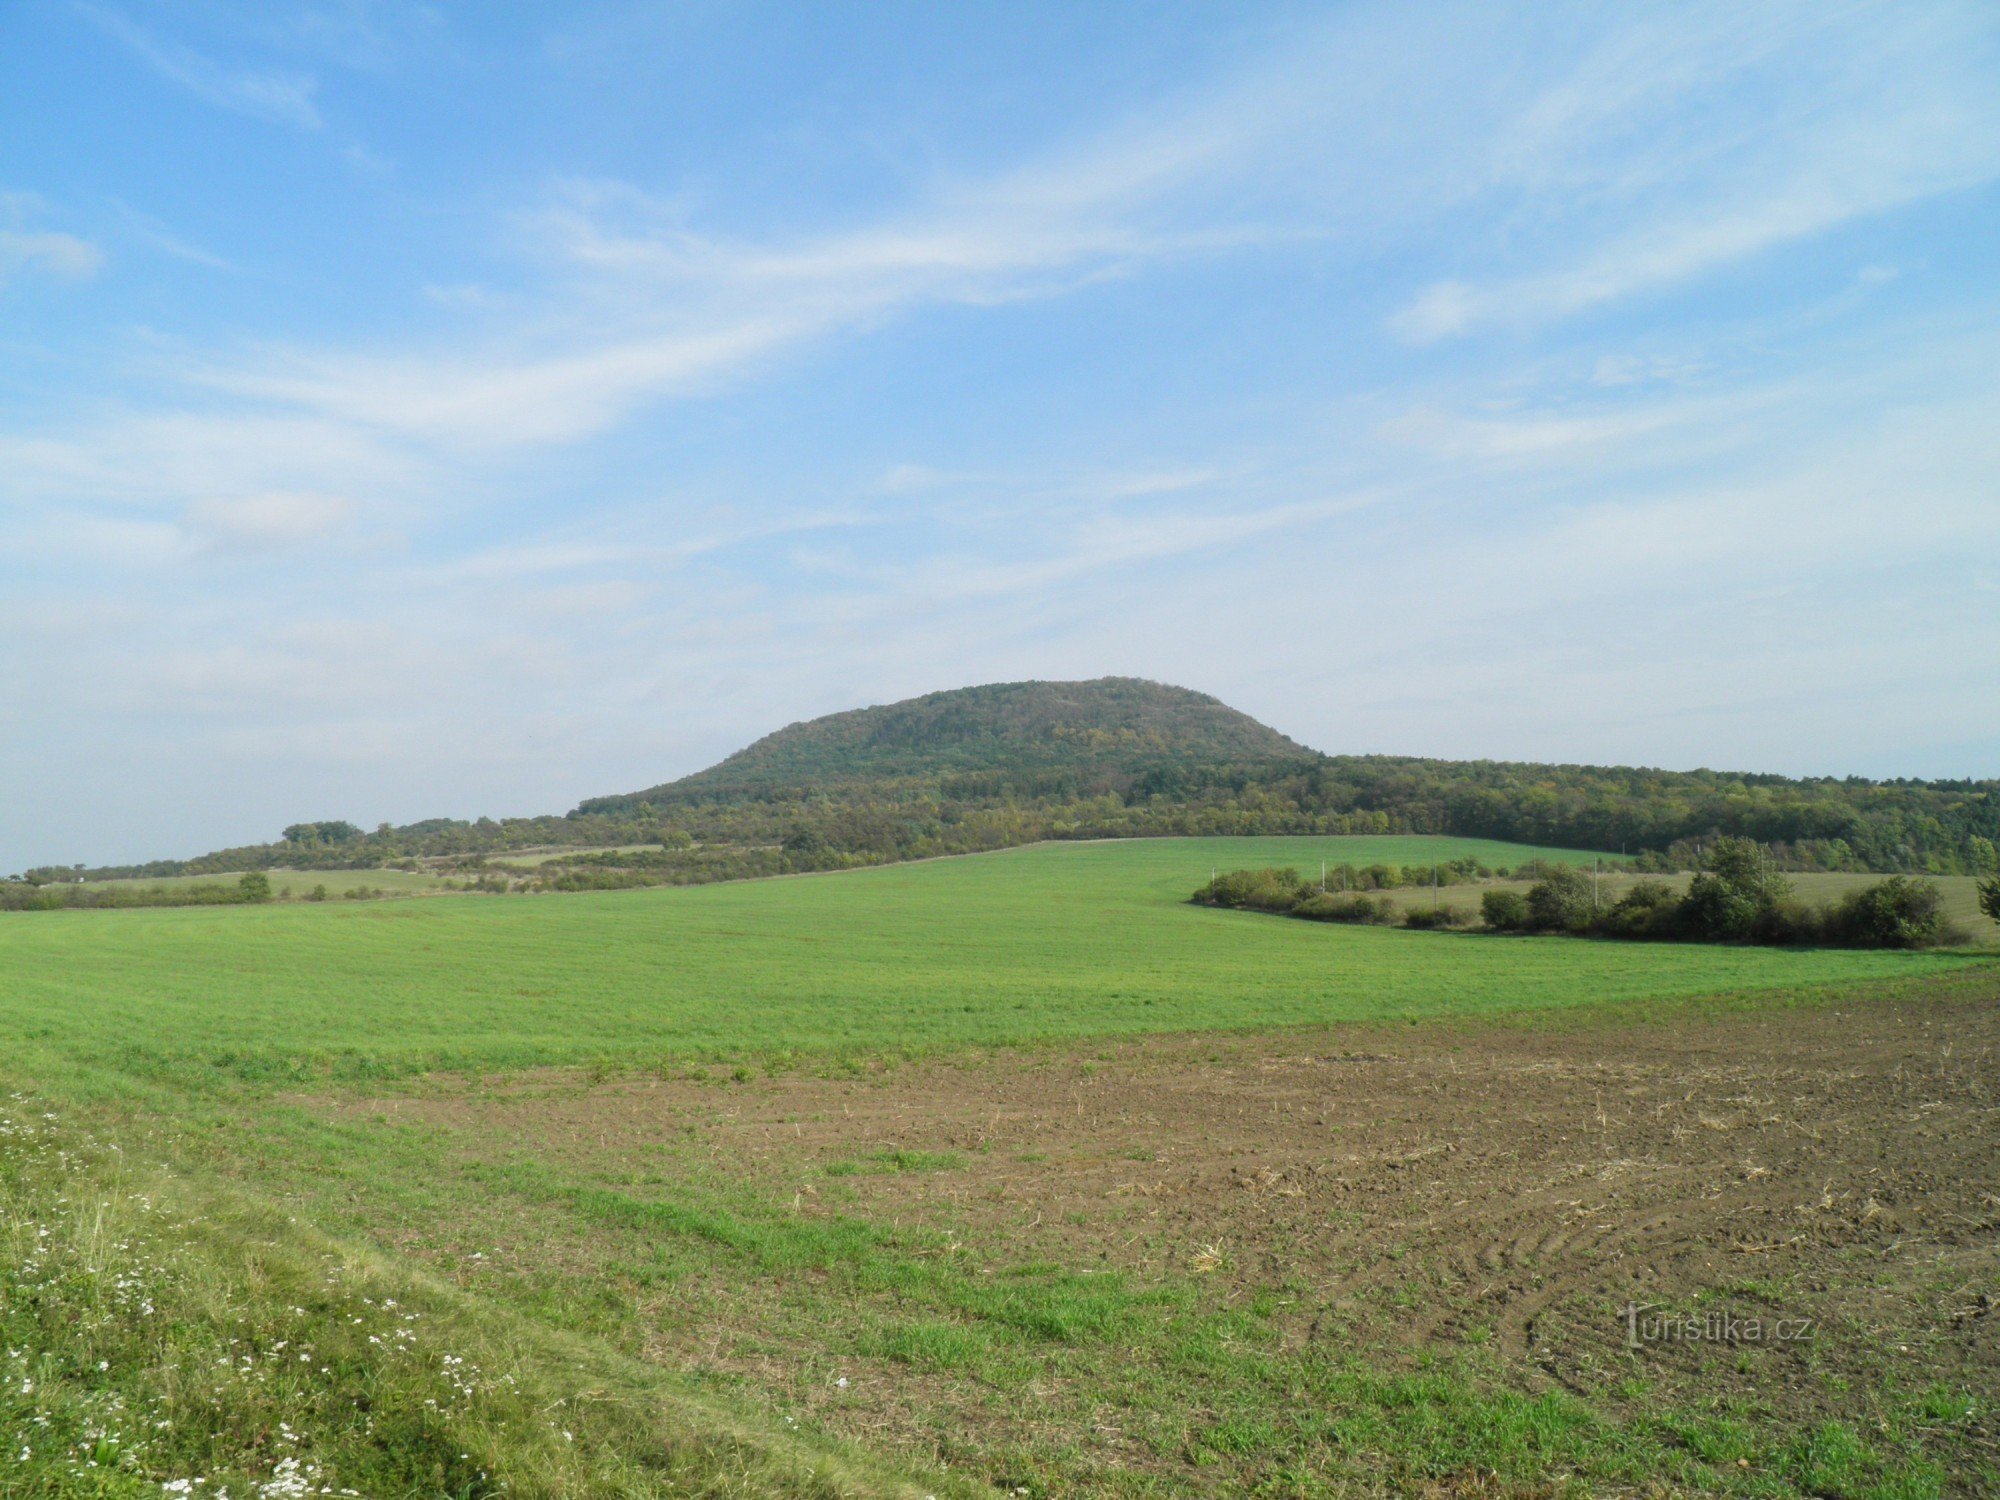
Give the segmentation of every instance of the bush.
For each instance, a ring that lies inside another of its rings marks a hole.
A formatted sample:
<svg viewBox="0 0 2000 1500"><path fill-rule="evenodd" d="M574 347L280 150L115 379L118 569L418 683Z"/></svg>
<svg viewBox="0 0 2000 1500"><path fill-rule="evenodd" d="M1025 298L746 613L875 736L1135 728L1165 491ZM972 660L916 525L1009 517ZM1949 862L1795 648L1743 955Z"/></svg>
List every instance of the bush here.
<svg viewBox="0 0 2000 1500"><path fill-rule="evenodd" d="M1403 924L1408 928L1418 930L1435 930L1455 928L1464 925L1467 920L1467 914L1457 907L1450 904L1443 904L1433 908L1412 908L1404 913Z"/></svg>
<svg viewBox="0 0 2000 1500"><path fill-rule="evenodd" d="M1334 892L1325 893L1314 891L1293 905L1292 914L1309 920L1357 923L1380 923L1393 921L1393 904L1385 898L1372 899L1364 895Z"/></svg>
<svg viewBox="0 0 2000 1500"><path fill-rule="evenodd" d="M1295 868L1259 870L1238 870L1221 875L1195 892L1191 900L1199 904L1287 913L1298 904L1304 884Z"/></svg>
<svg viewBox="0 0 2000 1500"><path fill-rule="evenodd" d="M1750 938L1756 944L1775 946L1810 945L1825 941L1831 916L1827 908L1809 905L1796 899L1785 898L1760 912L1751 929Z"/></svg>
<svg viewBox="0 0 2000 1500"><path fill-rule="evenodd" d="M1875 948L1915 948L1929 946L1939 941L1943 927L1942 894L1932 881L1896 876L1847 894L1826 916L1827 940L1843 946Z"/></svg>
<svg viewBox="0 0 2000 1500"><path fill-rule="evenodd" d="M1550 865L1543 867L1545 872L1528 893L1526 901L1531 929L1543 931L1581 931L1588 927L1593 917L1592 883L1589 876L1572 866Z"/></svg>
<svg viewBox="0 0 2000 1500"><path fill-rule="evenodd" d="M1595 924L1606 935L1630 939L1661 939L1678 935L1681 900L1670 887L1659 881L1641 879Z"/></svg>
<svg viewBox="0 0 2000 1500"><path fill-rule="evenodd" d="M1487 930L1587 933L1634 940L1744 941L1767 945L1825 944L1873 948L1915 948L1965 940L1965 934L1943 922L1942 894L1931 881L1895 876L1850 894L1833 909L1810 906L1792 898L1788 883L1770 873L1754 844L1724 838L1710 848L1709 868L1696 875L1685 898L1658 880L1640 880L1606 910L1596 909L1591 875L1571 865L1538 864L1542 878L1525 894L1503 888L1482 893L1480 912ZM1306 884L1295 869L1269 868L1222 873L1192 894L1193 903L1285 914L1316 921L1400 925L1417 931L1465 926L1470 914L1450 905L1399 912L1390 897L1355 891L1322 891ZM609 888L638 879L638 871L596 872L588 879L572 870L555 883L555 888ZM1365 884L1377 877L1371 870L1358 873ZM506 882L493 876L490 888L503 889ZM2000 882L1988 882L1995 890L2000 905Z"/></svg>
<svg viewBox="0 0 2000 1500"><path fill-rule="evenodd" d="M252 903L267 902L272 899L272 888L268 876L261 872L253 871L242 875L238 883L238 890L243 901Z"/></svg>
<svg viewBox="0 0 2000 1500"><path fill-rule="evenodd" d="M1752 841L1736 838L1719 838L1708 851L1703 871L1695 876L1681 905L1681 926L1687 935L1709 941L1743 941L1755 939L1759 927L1772 925L1775 909L1790 896L1790 884L1767 869L1764 854Z"/></svg>

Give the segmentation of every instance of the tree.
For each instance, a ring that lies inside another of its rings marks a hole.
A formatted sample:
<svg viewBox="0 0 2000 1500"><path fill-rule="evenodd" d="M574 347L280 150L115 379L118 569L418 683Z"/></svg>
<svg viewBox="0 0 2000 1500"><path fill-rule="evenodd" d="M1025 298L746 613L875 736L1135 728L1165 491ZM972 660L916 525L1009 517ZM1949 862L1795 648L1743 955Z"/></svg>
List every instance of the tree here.
<svg viewBox="0 0 2000 1500"><path fill-rule="evenodd" d="M283 839L289 844L335 844L346 843L363 836L360 827L343 820L326 821L295 824L283 829Z"/></svg>
<svg viewBox="0 0 2000 1500"><path fill-rule="evenodd" d="M243 874L237 884L242 900L252 903L268 902L272 897L272 888L268 876L258 870Z"/></svg>
<svg viewBox="0 0 2000 1500"><path fill-rule="evenodd" d="M1939 888L1931 881L1895 876L1848 894L1831 913L1828 924L1836 942L1858 947L1911 948L1927 946L1938 939L1943 923L1943 899Z"/></svg>
<svg viewBox="0 0 2000 1500"><path fill-rule="evenodd" d="M1613 936L1637 939L1662 938L1671 936L1679 915L1680 901L1671 888L1659 881L1643 879L1634 884L1603 916L1599 929Z"/></svg>
<svg viewBox="0 0 2000 1500"><path fill-rule="evenodd" d="M1592 918L1592 883L1590 877L1575 867L1566 865L1551 865L1528 893L1526 900L1531 926L1539 930L1577 931L1586 927Z"/></svg>
<svg viewBox="0 0 2000 1500"><path fill-rule="evenodd" d="M1741 941L1751 938L1761 919L1767 918L1790 893L1790 884L1768 868L1763 852L1750 840L1727 837L1716 840L1705 859L1705 868L1693 878L1680 908L1681 919L1692 936L1711 941Z"/></svg>
<svg viewBox="0 0 2000 1500"><path fill-rule="evenodd" d="M1508 890L1493 890L1482 893L1481 902L1482 914L1486 926L1497 931L1519 931L1528 925L1530 913L1527 901L1519 892Z"/></svg>
<svg viewBox="0 0 2000 1500"><path fill-rule="evenodd" d="M2000 877L1980 882L1978 886L1978 897L1981 910L1988 916L1996 921L2000 921Z"/></svg>

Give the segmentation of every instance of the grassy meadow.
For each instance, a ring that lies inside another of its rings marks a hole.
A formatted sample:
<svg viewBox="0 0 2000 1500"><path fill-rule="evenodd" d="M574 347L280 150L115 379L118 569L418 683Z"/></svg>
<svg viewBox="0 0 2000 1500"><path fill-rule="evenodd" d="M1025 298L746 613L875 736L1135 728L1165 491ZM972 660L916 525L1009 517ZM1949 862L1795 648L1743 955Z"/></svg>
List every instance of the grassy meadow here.
<svg viewBox="0 0 2000 1500"><path fill-rule="evenodd" d="M1520 943L1386 930L1324 928L1187 908L1183 899L1210 871L1264 863L1411 863L1463 854L1517 864L1526 851L1472 840L1391 839L1159 839L1053 846L845 873L672 890L440 902L55 912L0 924L0 1029L55 1067L104 1067L113 1087L134 1073L186 1090L220 1082L382 1077L431 1071L894 1053L1118 1035L1416 1017L1469 1017L1912 975L1962 962L1953 956L1579 943Z"/></svg>
<svg viewBox="0 0 2000 1500"><path fill-rule="evenodd" d="M416 1106L530 1088L566 1097L623 1079L692 1079L719 1099L775 1074L852 1075L889 1087L911 1058L1110 1045L1116 1038L1389 1021L1440 1024L1801 1002L1980 980L1991 961L1959 956L1515 940L1323 925L1192 908L1183 899L1213 868L1472 857L1513 866L1537 851L1464 839L1158 839L1043 847L825 876L576 896L15 914L0 921L0 1193L9 1221L0 1245L0 1425L24 1433L19 1459L0 1453L0 1494L107 1495L306 1493L287 1482L369 1497L1020 1493L1386 1493L1466 1474L1497 1474L1524 1494L1672 1485L1726 1494L1918 1497L1941 1492L1913 1428L1853 1441L1835 1476L1809 1434L1745 1427L1754 1467L1708 1462L1658 1430L1607 1421L1577 1395L1523 1392L1477 1347L1390 1370L1346 1347L1296 1346L1268 1314L1311 1288L1065 1262L1002 1237L849 1210L839 1174L814 1188L825 1211L802 1215L798 1182L722 1161L698 1133L662 1131L628 1151L572 1133L473 1127ZM887 1382L978 1395L996 1414L1043 1402L1066 1421L1035 1431L892 1430L849 1396ZM948 1185L962 1150L916 1141L905 1151L856 1151L849 1172L910 1173ZM1109 1464L1081 1437L1112 1410L1146 1464Z"/></svg>

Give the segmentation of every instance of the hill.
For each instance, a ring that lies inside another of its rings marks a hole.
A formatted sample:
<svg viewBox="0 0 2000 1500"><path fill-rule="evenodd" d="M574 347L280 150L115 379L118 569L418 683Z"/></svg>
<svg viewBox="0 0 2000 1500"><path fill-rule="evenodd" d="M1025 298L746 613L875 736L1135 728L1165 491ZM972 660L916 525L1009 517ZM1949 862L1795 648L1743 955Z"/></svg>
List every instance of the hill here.
<svg viewBox="0 0 2000 1500"><path fill-rule="evenodd" d="M279 841L138 866L30 870L27 884L233 873L253 869L358 870L394 865L478 881L483 889L586 889L832 869L1061 839L1152 836L1433 834L1635 854L1644 869L1691 869L1705 840L1724 833L1757 840L1782 869L1988 875L2000 870L2000 781L1878 781L1709 771L1320 754L1203 693L1137 679L1104 678L1081 682L1022 682L956 689L790 725L699 773L636 792L591 798L566 815L468 821L437 819L367 832L344 820L296 824ZM0 882L0 907L47 903L17 882Z"/></svg>
<svg viewBox="0 0 2000 1500"><path fill-rule="evenodd" d="M579 817L716 800L783 799L870 783L956 778L984 772L1021 786L1105 786L1166 767L1316 760L1316 753L1207 694L1138 679L1109 677L1081 682L1019 682L941 691L887 705L838 713L778 730L703 772L644 791L589 800L576 809Z"/></svg>

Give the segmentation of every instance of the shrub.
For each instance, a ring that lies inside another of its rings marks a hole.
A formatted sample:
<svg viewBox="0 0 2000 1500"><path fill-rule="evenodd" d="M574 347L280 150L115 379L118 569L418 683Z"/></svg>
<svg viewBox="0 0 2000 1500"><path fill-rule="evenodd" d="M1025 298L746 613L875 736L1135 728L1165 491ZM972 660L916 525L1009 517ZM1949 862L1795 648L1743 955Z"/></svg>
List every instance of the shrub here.
<svg viewBox="0 0 2000 1500"><path fill-rule="evenodd" d="M253 871L241 876L238 885L238 891L241 899L246 902L266 902L272 899L272 888L268 876L261 872Z"/></svg>
<svg viewBox="0 0 2000 1500"><path fill-rule="evenodd" d="M1681 907L1681 924L1687 935L1710 941L1743 941L1753 939L1760 925L1770 923L1772 911L1791 895L1789 883L1767 869L1763 853L1751 840L1721 837L1709 849L1703 870L1694 877Z"/></svg>
<svg viewBox="0 0 2000 1500"><path fill-rule="evenodd" d="M1371 899L1364 895L1338 892L1324 893L1315 891L1307 895L1292 908L1293 915L1313 920L1356 923L1377 923L1393 920L1393 905L1385 898Z"/></svg>
<svg viewBox="0 0 2000 1500"><path fill-rule="evenodd" d="M1481 898L1482 917L1486 926L1497 931L1521 931L1528 926L1530 915L1527 901L1521 893L1511 890L1492 890L1484 893Z"/></svg>
<svg viewBox="0 0 2000 1500"><path fill-rule="evenodd" d="M1879 948L1918 948L1937 943L1943 927L1942 893L1932 881L1896 876L1847 894L1826 916L1827 939L1844 946Z"/></svg>
<svg viewBox="0 0 2000 1500"><path fill-rule="evenodd" d="M1826 907L1809 905L1796 899L1784 898L1760 912L1752 926L1750 937L1753 942L1770 946L1809 945L1826 941L1831 915Z"/></svg>
<svg viewBox="0 0 2000 1500"><path fill-rule="evenodd" d="M1596 927L1608 935L1630 939L1660 939L1676 935L1679 925L1681 900L1667 884L1653 880L1640 880L1602 916Z"/></svg>
<svg viewBox="0 0 2000 1500"><path fill-rule="evenodd" d="M1550 865L1527 894L1529 925L1537 931L1581 931L1589 925L1593 915L1592 891L1590 877L1572 866Z"/></svg>
<svg viewBox="0 0 2000 1500"><path fill-rule="evenodd" d="M1289 912L1299 901L1303 884L1297 870L1268 868L1261 870L1237 870L1219 876L1196 891L1191 899L1200 904L1278 912Z"/></svg>
<svg viewBox="0 0 2000 1500"><path fill-rule="evenodd" d="M1406 927L1418 930L1434 930L1454 928L1465 924L1468 915L1459 908L1450 904L1443 904L1433 908L1413 908L1404 913L1403 922Z"/></svg>

